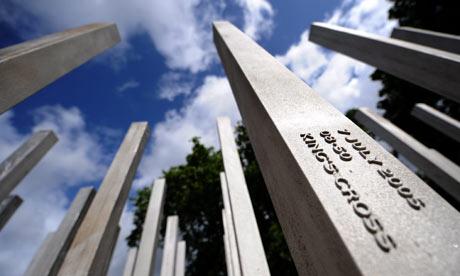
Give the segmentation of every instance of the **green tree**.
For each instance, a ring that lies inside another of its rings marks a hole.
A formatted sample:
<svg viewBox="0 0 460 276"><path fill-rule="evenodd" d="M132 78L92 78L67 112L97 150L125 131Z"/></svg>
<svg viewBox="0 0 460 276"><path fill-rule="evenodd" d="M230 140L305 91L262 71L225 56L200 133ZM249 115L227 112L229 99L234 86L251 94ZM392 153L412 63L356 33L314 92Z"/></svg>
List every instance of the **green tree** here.
<svg viewBox="0 0 460 276"><path fill-rule="evenodd" d="M219 173L223 171L222 154L211 147L207 147L200 142L198 138L192 138L192 151L186 158L186 163L182 165L173 167L163 173L167 185L164 216L178 214L181 232L187 243L187 256L189 263L187 269L187 275L225 275L225 264L221 210L223 206L220 185ZM238 125L236 132L237 136L237 142L249 190L272 275L293 275L297 274L278 222L246 132L242 125ZM134 228L127 240L129 246L138 246L150 194L150 188L146 187L138 190L136 195L132 200L135 206ZM161 233L164 233L165 221L163 221Z"/></svg>

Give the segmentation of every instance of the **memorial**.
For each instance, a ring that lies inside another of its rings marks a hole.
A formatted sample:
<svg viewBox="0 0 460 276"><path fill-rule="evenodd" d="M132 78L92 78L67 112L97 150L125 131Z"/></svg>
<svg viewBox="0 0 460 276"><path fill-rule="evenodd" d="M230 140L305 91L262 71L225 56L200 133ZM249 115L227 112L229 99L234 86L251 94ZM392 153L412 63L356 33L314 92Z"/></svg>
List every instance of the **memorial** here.
<svg viewBox="0 0 460 276"><path fill-rule="evenodd" d="M128 254L124 269L123 274L123 276L132 276L134 268L135 260L136 262L137 253L138 249L136 248L130 248L128 252Z"/></svg>
<svg viewBox="0 0 460 276"><path fill-rule="evenodd" d="M186 242L182 240L177 243L176 253L175 272L175 276L185 276L186 260Z"/></svg>
<svg viewBox="0 0 460 276"><path fill-rule="evenodd" d="M5 160L0 165L0 202L6 198L10 193L19 183L34 167L54 145L58 140L54 132L46 130L48 131L39 131L35 133Z"/></svg>
<svg viewBox="0 0 460 276"><path fill-rule="evenodd" d="M152 186L151 194L149 199L149 203L145 219L137 256L135 263L133 274L135 276L151 275L152 271L154 271L155 258L155 254L158 243L158 238L163 210L165 191L165 179L157 179Z"/></svg>
<svg viewBox="0 0 460 276"><path fill-rule="evenodd" d="M391 36L393 38L402 40L426 46L453 53L460 54L460 36L449 34L432 31L421 29L409 27L397 27L393 29Z"/></svg>
<svg viewBox="0 0 460 276"><path fill-rule="evenodd" d="M84 63L93 57L116 44L120 41L120 37L117 28L115 24L102 23L95 23L49 35L9 47L0 49L0 114L1 114L27 98L65 74Z"/></svg>
<svg viewBox="0 0 460 276"><path fill-rule="evenodd" d="M395 149L421 170L437 184L442 189L453 197L456 201L460 203L460 167L436 151L427 147L389 121L366 108L359 108L355 115L355 119L362 124L376 135L386 141Z"/></svg>
<svg viewBox="0 0 460 276"><path fill-rule="evenodd" d="M256 220L240 159L238 153L232 126L228 117L221 117L217 119L218 132L225 172L225 178L227 185L229 203L225 207L233 219L234 230L241 272L242 275L270 275L270 273L263 246ZM232 220L227 220L227 224L231 224ZM223 193L225 193L225 188L223 188Z"/></svg>
<svg viewBox="0 0 460 276"><path fill-rule="evenodd" d="M107 256L111 256L112 250L115 245L119 220L124 206L147 140L149 136L149 128L147 122L140 122L136 123L132 123L105 177L90 206L88 211L77 232L63 263L58 275L102 275L106 267L102 264L107 260Z"/></svg>
<svg viewBox="0 0 460 276"><path fill-rule="evenodd" d="M460 122L433 108L427 105L422 103L417 103L414 107L411 114L418 119L439 131L443 134L460 143Z"/></svg>
<svg viewBox="0 0 460 276"><path fill-rule="evenodd" d="M40 248L27 269L24 275L26 276L43 275L51 276L52 275L57 275L68 249L74 238L77 230L86 214L95 194L95 189L88 187L80 189L56 232L51 233L42 244Z"/></svg>
<svg viewBox="0 0 460 276"><path fill-rule="evenodd" d="M1 201L0 204L0 232L6 224L13 215L18 208L19 208L23 201L21 197L17 195L11 195Z"/></svg>
<svg viewBox="0 0 460 276"><path fill-rule="evenodd" d="M455 54L429 47L408 42L397 39L388 38L324 23L313 23L310 29L309 40L320 45L336 51L366 63L394 76L412 83L432 91L442 96L460 103L460 83L457 76L460 69L460 55Z"/></svg>
<svg viewBox="0 0 460 276"><path fill-rule="evenodd" d="M323 99L306 84L250 38L228 22L215 22L213 26L215 44L230 84L288 245L299 275L458 275L460 271L460 255L459 244L460 214L449 204L399 161L339 111ZM226 166L227 180L232 178ZM226 139L233 139L230 131Z"/></svg>
<svg viewBox="0 0 460 276"><path fill-rule="evenodd" d="M228 246L230 262L228 263L231 267L232 275L237 276L241 276L241 271L240 258L239 256L235 230L229 195L228 190L228 186L225 173L221 171L220 176L220 180L222 193L223 203L224 203L223 218L224 231L226 236L228 240Z"/></svg>
<svg viewBox="0 0 460 276"><path fill-rule="evenodd" d="M166 231L164 239L164 244L163 257L161 267L161 276L175 276L176 257L176 253L178 237L179 233L178 218L177 216L168 216L167 221Z"/></svg>

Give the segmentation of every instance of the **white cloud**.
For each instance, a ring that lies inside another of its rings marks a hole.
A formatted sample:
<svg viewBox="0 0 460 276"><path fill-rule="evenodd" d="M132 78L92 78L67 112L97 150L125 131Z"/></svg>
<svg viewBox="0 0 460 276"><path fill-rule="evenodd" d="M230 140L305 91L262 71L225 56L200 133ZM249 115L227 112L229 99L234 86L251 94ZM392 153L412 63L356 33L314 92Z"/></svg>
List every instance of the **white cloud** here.
<svg viewBox="0 0 460 276"><path fill-rule="evenodd" d="M268 1L264 0L237 0L237 3L243 8L244 22L244 32L257 41L261 36L267 35L271 35L273 27L273 21L274 11L271 5Z"/></svg>
<svg viewBox="0 0 460 276"><path fill-rule="evenodd" d="M209 145L218 146L217 140L216 119L219 116L229 116L234 123L239 119L239 114L230 87L226 78L215 76L207 76L204 80L202 85L196 89L191 99L189 99L184 108L177 110L172 110L168 112L164 121L157 124L152 132L152 136L153 142L149 150L149 153L145 155L139 170L142 177L135 182L135 187L150 185L153 179L161 175L161 171L167 169L171 166L180 164L185 162L185 156L191 151L191 146L190 139L195 136L199 136L204 144Z"/></svg>
<svg viewBox="0 0 460 276"><path fill-rule="evenodd" d="M120 93L124 92L124 91L138 87L141 84L135 80L129 80L115 88Z"/></svg>
<svg viewBox="0 0 460 276"><path fill-rule="evenodd" d="M13 192L20 195L24 201L5 227L0 233L0 274L13 276L22 274L46 235L57 228L70 202L66 194L69 188L100 180L106 169L107 159L98 145L98 138L88 133L84 120L78 109L74 108L64 108L60 106L47 106L32 112L35 122L31 132L43 129L53 129L59 138L59 141L27 176ZM0 160L4 159L24 141L29 137L31 133L23 134L18 132L12 123L13 113L9 112L0 116Z"/></svg>
<svg viewBox="0 0 460 276"><path fill-rule="evenodd" d="M35 30L57 31L94 22L108 21L116 23L122 35L123 43L118 47L124 50L129 49L128 40L136 34L147 32L157 49L164 57L169 68L174 69L187 70L193 73L205 70L217 58L212 40L211 22L221 18L226 5L223 1L186 0L165 1L161 0L97 0L62 1L58 0L8 0L0 3L0 21L5 21L15 25L26 26L30 29ZM257 37L261 34L270 32L273 13L271 5L265 0L239 0L238 2L243 9L245 30L252 36ZM125 62L126 56L115 50L116 64ZM30 14L35 18L34 22L30 21Z"/></svg>
<svg viewBox="0 0 460 276"><path fill-rule="evenodd" d="M322 48L313 43L308 41L309 30L307 29L301 36L299 42L291 46L285 54L277 57L278 59L306 82L317 92L343 112L353 107L366 106L374 108L378 99L377 91L380 87L380 83L371 81L369 77L374 68L335 52L327 52ZM336 9L331 16L327 18L326 22L381 35L388 35L397 22L387 20L388 9L392 4L384 0L369 0L365 1L353 0L344 0L340 8Z"/></svg>
<svg viewBox="0 0 460 276"><path fill-rule="evenodd" d="M161 77L158 83L158 97L161 99L166 99L172 102L177 96L184 95L189 95L192 91L193 85L193 81L186 75L175 72L168 72Z"/></svg>

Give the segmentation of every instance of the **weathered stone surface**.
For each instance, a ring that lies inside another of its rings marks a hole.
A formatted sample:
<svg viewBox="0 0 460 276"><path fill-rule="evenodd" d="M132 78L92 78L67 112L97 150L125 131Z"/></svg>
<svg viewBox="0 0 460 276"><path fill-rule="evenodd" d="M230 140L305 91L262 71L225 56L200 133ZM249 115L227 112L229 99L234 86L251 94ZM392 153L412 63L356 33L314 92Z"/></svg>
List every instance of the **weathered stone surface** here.
<svg viewBox="0 0 460 276"><path fill-rule="evenodd" d="M87 212L95 194L95 190L91 187L81 188L80 190L69 208L58 229L52 235L51 239L46 239L42 246L43 250L39 249L29 266L24 275L28 275L32 276L37 275L57 275L69 247L73 240L77 231Z"/></svg>
<svg viewBox="0 0 460 276"><path fill-rule="evenodd" d="M313 23L310 29L310 41L339 52L348 56L359 60L395 76L425 88L457 102L460 102L460 83L458 80L458 73L460 70L460 55L451 53L425 46L415 44L397 39L388 38L324 23Z"/></svg>
<svg viewBox="0 0 460 276"><path fill-rule="evenodd" d="M229 202L225 207L230 213L233 219L235 233L241 270L241 275L270 275L270 273L258 227L245 179L243 170L237 149L232 127L229 118L222 117L217 119L218 131L226 177ZM223 188L223 193L225 193L225 188ZM232 222L226 221L230 224Z"/></svg>
<svg viewBox="0 0 460 276"><path fill-rule="evenodd" d="M186 242L182 240L177 243L176 253L175 272L175 276L185 276L186 260Z"/></svg>
<svg viewBox="0 0 460 276"><path fill-rule="evenodd" d="M133 274L134 266L136 259L138 249L136 248L130 248L128 252L127 260L125 264L123 275L124 276L132 276ZM150 276L150 274L147 275Z"/></svg>
<svg viewBox="0 0 460 276"><path fill-rule="evenodd" d="M120 37L115 24L98 23L88 25L58 33L45 36L41 38L2 49L0 49L0 114L4 112L75 68L79 66L98 54L114 45L120 41Z"/></svg>
<svg viewBox="0 0 460 276"><path fill-rule="evenodd" d="M375 134L387 142L395 149L421 170L437 184L442 189L448 193L460 203L460 167L436 151L427 147L389 121L366 108L360 108L356 113L355 118L367 128Z"/></svg>
<svg viewBox="0 0 460 276"><path fill-rule="evenodd" d="M158 237L162 215L165 195L165 179L157 179L154 183L150 197L147 211L145 219L137 257L135 264L133 275L136 276L140 276L151 275L155 261L154 261L156 249L158 245Z"/></svg>
<svg viewBox="0 0 460 276"><path fill-rule="evenodd" d="M214 27L214 40L234 94L258 162L299 275L458 275L460 271L460 235L460 214L407 168L340 112L322 98L278 61L229 22L215 22ZM391 185L398 185L396 177L404 184L397 189ZM409 188L412 196L407 197ZM390 178L387 173L394 173Z"/></svg>
<svg viewBox="0 0 460 276"><path fill-rule="evenodd" d="M224 213L225 217L224 226L226 226L225 231L228 238L229 246L229 251L231 260L232 270L232 275L236 276L240 276L242 272L241 271L240 258L239 256L235 230L229 195L228 190L228 184L226 179L226 175L223 171L220 174L220 179L222 194L223 201L225 210Z"/></svg>
<svg viewBox="0 0 460 276"><path fill-rule="evenodd" d="M451 138L460 143L460 122L433 108L427 105L422 103L417 103L413 109L411 114L415 117Z"/></svg>
<svg viewBox="0 0 460 276"><path fill-rule="evenodd" d="M224 231L223 239L224 243L225 257L226 262L227 274L229 276L233 276L233 266L231 253L230 248L230 243L228 239L229 235L228 234L228 227L226 221L227 220L226 215L225 209L222 209L222 219Z"/></svg>
<svg viewBox="0 0 460 276"><path fill-rule="evenodd" d="M67 254L58 275L101 275L106 268L101 264L106 260L106 256L110 254L113 246L112 239L116 231L123 207L127 198L138 165L141 158L144 147L149 136L149 128L146 122L133 123L128 131L85 217L79 228Z"/></svg>
<svg viewBox="0 0 460 276"><path fill-rule="evenodd" d="M7 197L10 193L19 183L34 167L44 156L58 140L53 131L39 131L35 133L5 160L0 165L0 202Z"/></svg>
<svg viewBox="0 0 460 276"><path fill-rule="evenodd" d="M169 216L167 219L167 224L165 236L164 241L164 246L162 263L161 268L161 276L175 276L175 269L177 242L179 233L178 222L178 216Z"/></svg>
<svg viewBox="0 0 460 276"><path fill-rule="evenodd" d="M11 195L1 201L0 204L0 231L2 230L5 225L9 220L18 208L19 208L23 201L22 198L17 195Z"/></svg>
<svg viewBox="0 0 460 276"><path fill-rule="evenodd" d="M420 29L409 27L395 27L392 32L391 37L402 40L418 44L423 45L458 54L460 54L460 36L443 33Z"/></svg>

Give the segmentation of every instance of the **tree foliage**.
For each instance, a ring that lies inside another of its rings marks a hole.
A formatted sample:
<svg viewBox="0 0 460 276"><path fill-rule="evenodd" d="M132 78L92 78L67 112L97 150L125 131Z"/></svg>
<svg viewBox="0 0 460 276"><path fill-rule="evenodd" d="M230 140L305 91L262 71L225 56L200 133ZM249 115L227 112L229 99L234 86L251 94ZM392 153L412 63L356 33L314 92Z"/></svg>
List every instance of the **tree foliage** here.
<svg viewBox="0 0 460 276"><path fill-rule="evenodd" d="M202 144L198 138L192 138L192 152L187 156L185 164L173 167L162 173L167 185L163 220L161 233L164 233L165 221L166 216L175 214L179 216L179 224L183 238L187 243L187 256L188 262L187 275L224 275L226 271L223 238L223 229L221 211L223 207L219 173L224 170L220 151ZM274 211L254 154L245 130L242 125L238 125L236 132L237 136L237 143L244 170L247 183L272 275L296 275L296 271L292 261ZM136 195L132 200L135 206L135 216L134 220L135 228L127 239L128 246L138 246L150 194L150 188L146 187L138 190Z"/></svg>

